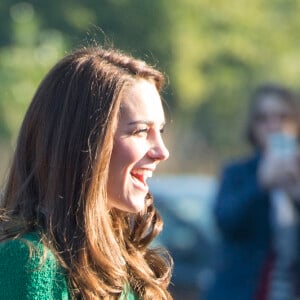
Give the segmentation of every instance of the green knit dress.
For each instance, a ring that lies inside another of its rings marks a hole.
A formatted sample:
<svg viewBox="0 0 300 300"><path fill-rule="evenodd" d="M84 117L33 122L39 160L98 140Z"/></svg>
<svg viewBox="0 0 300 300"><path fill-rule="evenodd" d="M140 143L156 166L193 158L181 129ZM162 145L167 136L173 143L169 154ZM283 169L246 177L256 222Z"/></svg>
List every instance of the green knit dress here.
<svg viewBox="0 0 300 300"><path fill-rule="evenodd" d="M71 299L66 277L63 270L57 261L53 253L42 244L37 234L33 232L25 235L20 239L10 240L0 243L0 300L62 300L67 300ZM120 299L125 300L138 300L138 298L131 290L125 294L121 295Z"/></svg>

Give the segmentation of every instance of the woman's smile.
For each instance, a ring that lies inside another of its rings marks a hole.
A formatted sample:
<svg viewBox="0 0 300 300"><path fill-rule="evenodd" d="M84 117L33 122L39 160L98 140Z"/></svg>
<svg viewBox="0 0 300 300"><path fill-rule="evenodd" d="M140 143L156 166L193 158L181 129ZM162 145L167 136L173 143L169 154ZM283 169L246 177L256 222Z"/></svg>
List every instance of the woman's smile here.
<svg viewBox="0 0 300 300"><path fill-rule="evenodd" d="M131 174L133 178L134 182L138 184L138 187L140 187L144 189L147 189L147 193L148 191L148 185L146 181L148 178L152 177L153 171L140 169L136 169L132 171Z"/></svg>

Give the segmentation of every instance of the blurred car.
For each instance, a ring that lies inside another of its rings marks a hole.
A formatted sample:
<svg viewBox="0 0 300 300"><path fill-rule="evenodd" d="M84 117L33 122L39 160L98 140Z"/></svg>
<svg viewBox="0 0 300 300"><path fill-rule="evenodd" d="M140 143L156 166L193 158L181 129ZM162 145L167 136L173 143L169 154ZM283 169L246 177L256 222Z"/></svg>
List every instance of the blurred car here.
<svg viewBox="0 0 300 300"><path fill-rule="evenodd" d="M162 245L168 249L174 260L174 270L172 278L172 292L175 299L195 300L199 298L209 286L213 279L213 267L215 250L219 237L217 229L214 222L213 213L213 208L217 183L215 178L204 176L193 176L175 175L173 176L157 176L149 180L150 191L153 195L155 204L164 221L164 229L154 242L154 246L158 246Z"/></svg>

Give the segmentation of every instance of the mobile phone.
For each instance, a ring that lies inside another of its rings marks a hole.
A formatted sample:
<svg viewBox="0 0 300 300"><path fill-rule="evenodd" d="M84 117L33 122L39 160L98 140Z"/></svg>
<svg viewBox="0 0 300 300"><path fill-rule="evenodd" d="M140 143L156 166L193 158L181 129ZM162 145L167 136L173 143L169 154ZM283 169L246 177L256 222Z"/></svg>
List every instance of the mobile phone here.
<svg viewBox="0 0 300 300"><path fill-rule="evenodd" d="M270 155L273 155L277 157L283 158L290 157L296 155L298 151L298 147L297 138L295 135L279 132L269 134L267 144L267 149Z"/></svg>

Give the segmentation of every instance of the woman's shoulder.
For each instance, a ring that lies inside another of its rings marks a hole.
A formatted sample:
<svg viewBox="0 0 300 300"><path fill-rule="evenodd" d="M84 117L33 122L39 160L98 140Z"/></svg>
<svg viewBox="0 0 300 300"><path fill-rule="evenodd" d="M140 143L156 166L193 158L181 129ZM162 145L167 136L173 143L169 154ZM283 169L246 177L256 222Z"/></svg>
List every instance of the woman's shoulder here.
<svg viewBox="0 0 300 300"><path fill-rule="evenodd" d="M23 248L30 243L37 246L38 245L42 246L41 239L41 234L40 236L37 232L33 231L33 232L26 233L22 235L18 235L17 237L7 239L0 242L0 247L1 251L4 249L14 249L18 250L20 249L24 250L25 249L29 247L27 247Z"/></svg>
<svg viewBox="0 0 300 300"><path fill-rule="evenodd" d="M18 298L32 296L32 299L49 299L58 293L65 296L59 299L68 299L67 282L63 271L56 259L52 251L47 247L43 243L40 236L36 233L32 232L17 238L8 240L0 243L0 297L13 297Z"/></svg>
<svg viewBox="0 0 300 300"><path fill-rule="evenodd" d="M31 232L14 239L9 239L0 243L0 265L2 266L8 263L12 268L15 264L17 267L20 263L21 265L25 264L29 267L30 265L34 266L39 263L42 258L45 257L45 262L50 262L55 259L53 253L48 249L44 245L41 240L40 236L35 232Z"/></svg>

